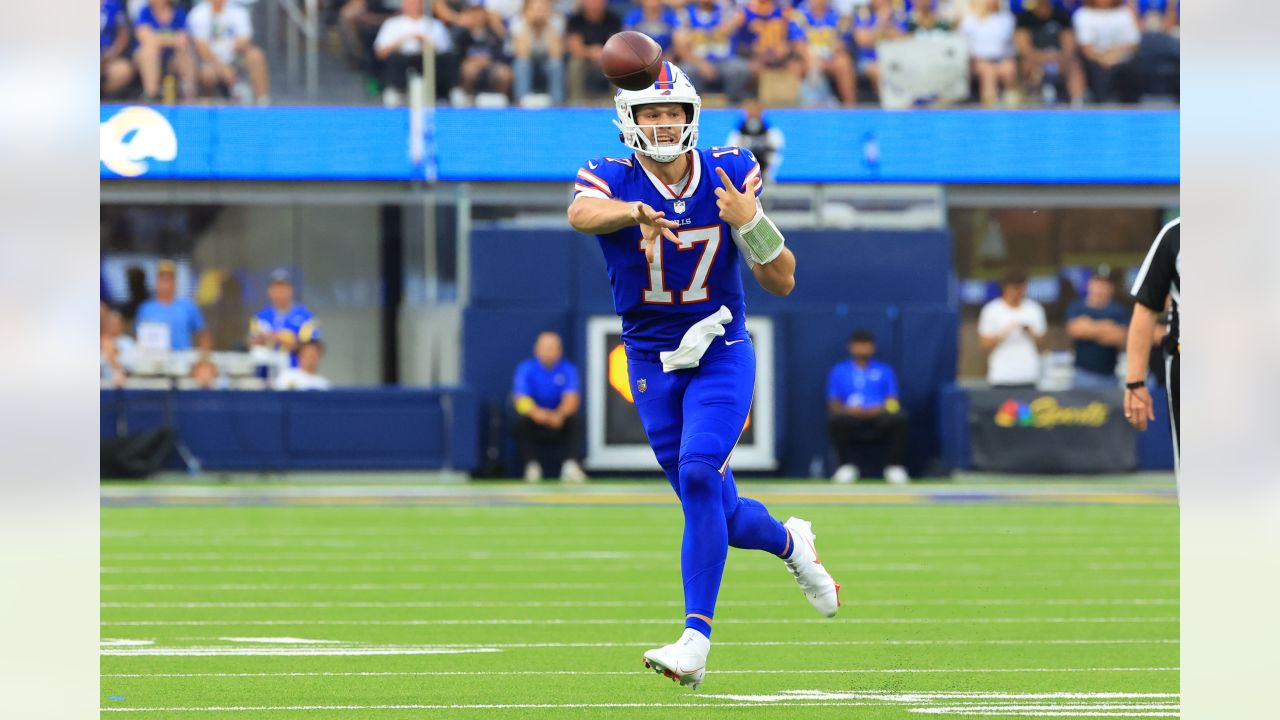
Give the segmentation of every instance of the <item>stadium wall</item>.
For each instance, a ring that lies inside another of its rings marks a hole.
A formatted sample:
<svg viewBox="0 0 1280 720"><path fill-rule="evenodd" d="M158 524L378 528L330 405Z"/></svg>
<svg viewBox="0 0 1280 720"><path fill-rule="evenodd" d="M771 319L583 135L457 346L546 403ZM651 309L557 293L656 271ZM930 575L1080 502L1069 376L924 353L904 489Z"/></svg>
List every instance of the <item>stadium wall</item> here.
<svg viewBox="0 0 1280 720"><path fill-rule="evenodd" d="M825 425L825 390L827 373L833 364L847 357L846 342L851 331L863 326L877 335L879 356L896 369L911 424L910 467L918 473L933 469L939 454L938 413L940 388L955 379L958 326L949 233L942 231L898 232L789 232L788 241L802 257L824 258L823 262L798 263L796 291L786 299L771 296L746 277L748 313L774 321L778 461L781 474L807 477L815 460L826 468L829 464ZM472 297L463 319L463 380L475 393L481 408L503 408L508 398L515 364L530 355L534 339L541 330L555 330L564 336L567 355L584 371L586 366L585 325L592 315L614 315L605 266L596 239L566 231L525 231L493 227L471 231L473 277Z"/></svg>
<svg viewBox="0 0 1280 720"><path fill-rule="evenodd" d="M382 388L374 389L339 389L323 392L101 390L100 400L100 432L102 440L171 426L205 469L222 471L351 470L431 470L444 468L469 471L477 467L476 408L474 394L464 387L427 390ZM174 468L182 467L175 455L169 464Z"/></svg>

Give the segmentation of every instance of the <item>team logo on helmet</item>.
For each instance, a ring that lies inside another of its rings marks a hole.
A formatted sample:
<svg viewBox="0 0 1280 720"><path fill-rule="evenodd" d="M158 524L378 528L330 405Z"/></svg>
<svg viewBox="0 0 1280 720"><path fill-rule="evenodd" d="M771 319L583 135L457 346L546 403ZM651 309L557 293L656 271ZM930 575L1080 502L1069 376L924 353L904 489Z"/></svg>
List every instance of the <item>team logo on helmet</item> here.
<svg viewBox="0 0 1280 720"><path fill-rule="evenodd" d="M654 89L664 95L670 95L675 86L675 74L672 72L670 63L664 61L661 66L661 70L657 79L654 84Z"/></svg>

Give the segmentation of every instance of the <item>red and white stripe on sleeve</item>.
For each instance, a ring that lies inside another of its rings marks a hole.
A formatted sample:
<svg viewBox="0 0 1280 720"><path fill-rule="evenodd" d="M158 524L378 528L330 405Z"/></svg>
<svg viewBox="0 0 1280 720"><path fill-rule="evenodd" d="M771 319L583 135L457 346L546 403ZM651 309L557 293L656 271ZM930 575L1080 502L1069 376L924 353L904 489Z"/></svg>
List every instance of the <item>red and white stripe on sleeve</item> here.
<svg viewBox="0 0 1280 720"><path fill-rule="evenodd" d="M575 198L583 196L605 199L613 199L613 194L608 184L598 176L585 168L580 168L575 179Z"/></svg>

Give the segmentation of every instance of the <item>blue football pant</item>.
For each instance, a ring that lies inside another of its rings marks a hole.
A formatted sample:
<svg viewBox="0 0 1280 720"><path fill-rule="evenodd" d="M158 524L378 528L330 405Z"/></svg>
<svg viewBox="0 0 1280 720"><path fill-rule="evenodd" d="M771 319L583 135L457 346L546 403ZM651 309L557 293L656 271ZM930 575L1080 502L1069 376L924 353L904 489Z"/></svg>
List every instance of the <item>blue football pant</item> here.
<svg viewBox="0 0 1280 720"><path fill-rule="evenodd" d="M628 365L636 406L653 450L681 502L685 520L681 557L686 609L686 625L708 635L729 546L781 554L789 549L788 531L756 500L739 496L728 461L743 429L751 405L755 374L755 354L749 339L725 346L724 339L716 339L697 368L664 373L660 362L629 358Z"/></svg>

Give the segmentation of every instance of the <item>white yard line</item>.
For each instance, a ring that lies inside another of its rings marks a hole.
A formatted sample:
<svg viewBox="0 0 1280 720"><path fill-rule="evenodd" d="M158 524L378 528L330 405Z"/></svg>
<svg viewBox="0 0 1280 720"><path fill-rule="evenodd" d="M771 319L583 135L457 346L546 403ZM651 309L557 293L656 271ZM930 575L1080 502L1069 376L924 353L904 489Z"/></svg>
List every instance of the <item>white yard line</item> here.
<svg viewBox="0 0 1280 720"><path fill-rule="evenodd" d="M242 678L265 677L379 677L402 676L540 676L544 675L583 676L634 676L640 671L564 671L530 670L526 671L459 671L373 672L275 672L253 673L104 673L100 677L133 678ZM774 674L820 675L897 674L1004 673L1043 673L1178 672L1179 667L1096 667L1090 668L899 668L864 669L714 669L715 675Z"/></svg>
<svg viewBox="0 0 1280 720"><path fill-rule="evenodd" d="M336 608L468 608L478 607L499 608L523 608L527 607L550 608L639 608L684 606L681 600L657 601L543 601L515 600L511 601L398 601L256 602L252 601L230 602L101 602L100 607L106 609L195 609L218 608L228 609L293 608L321 609ZM1016 607L1041 605L1067 607L1117 606L1172 606L1180 604L1177 599L1017 599L1001 598L979 599L860 600L845 598L844 607L962 606L966 607L1011 606ZM791 600L763 601L718 601L717 607L783 607L795 605Z"/></svg>
<svg viewBox="0 0 1280 720"><path fill-rule="evenodd" d="M271 591L294 590L388 591L397 590L420 591L445 590L559 590L653 587L653 581L631 581L620 580L604 583L540 582L478 583L249 583L103 583L99 589L105 592L140 591ZM973 588L973 580L864 580L856 583L856 588L956 587ZM1176 587L1180 582L1177 578L1161 579L1118 577L1088 586L1106 585L1125 586L1134 585ZM1019 578L983 578L983 586L1024 588L1027 581ZM1038 579L1034 582L1038 588L1051 587L1077 589L1086 584L1081 581ZM749 581L732 583L735 589L778 587L786 579L785 574L776 582Z"/></svg>
<svg viewBox="0 0 1280 720"><path fill-rule="evenodd" d="M615 566L559 563L545 567L531 562L515 564L494 564L478 563L467 566L454 563L424 564L395 563L379 564L365 563L352 565L311 564L289 565L210 565L188 564L160 565L104 565L99 569L102 574L128 575L157 574L173 575L218 573L237 574L334 574L354 574L385 573L392 574L446 572L450 574L541 573L553 568L556 572L609 573L665 573L674 566L675 557L661 563L623 563ZM909 572L955 574L1005 573L1007 569L997 564L940 562L935 563L919 562L876 563L842 562L838 567L845 572ZM1081 565L1053 564L1052 569L1038 572L1020 572L1018 576L1025 579L1060 574L1065 570L1118 571L1175 571L1180 568L1179 562L1088 563ZM777 567L741 567L734 570L735 575L777 572Z"/></svg>
<svg viewBox="0 0 1280 720"><path fill-rule="evenodd" d="M443 643L427 646L397 645L351 645L341 648L286 647L278 648L239 648L227 646L207 646L162 648L152 647L104 647L100 654L104 656L188 656L245 654L249 651L273 651L279 655L293 650L318 652L334 650L344 651L351 650L353 654L431 654L435 651L451 649L470 649L487 652L511 649L610 648L649 648L663 644L656 639L644 642L551 642L470 644L464 643ZM1178 645L1179 639L1126 639L896 639L813 641L718 641L717 646L749 647L880 646L995 646Z"/></svg>
<svg viewBox="0 0 1280 720"><path fill-rule="evenodd" d="M102 707L102 712L244 712L296 711L375 710L483 710L506 709L570 709L625 708L639 709L654 708L694 708L701 710L740 708L750 707L759 708L777 707L755 703L708 703L686 702L682 703L535 703L491 704L420 704L398 705L334 705L258 706L190 707ZM789 703L787 707L840 707L883 706L879 702L801 702Z"/></svg>
<svg viewBox="0 0 1280 720"><path fill-rule="evenodd" d="M231 626L298 626L321 625L356 626L444 626L573 625L670 625L673 621L669 618L523 618L491 619L417 619L395 620L346 619L337 620L291 619L155 620L104 621L99 624L106 627ZM835 620L823 618L781 618L777 619L757 618L726 618L717 620L717 624L754 625L829 624L950 624L1155 624L1178 623L1179 617L1025 617L927 618L911 617L877 618L854 617Z"/></svg>
<svg viewBox="0 0 1280 720"><path fill-rule="evenodd" d="M112 562L139 560L176 561L210 560L215 561L307 561L355 560L360 561L421 561L462 559L477 560L590 560L609 561L642 559L671 561L678 558L678 550L642 552L616 551L522 551L514 550L464 551L455 555L435 553L337 552L286 552L282 553L260 552L104 552L103 557ZM1114 548L1101 547L1083 548L1072 546L1057 548L996 548L988 547L956 548L952 547L915 549L902 547L870 548L859 547L854 553L857 557L911 558L916 557L990 557L994 558L1061 557L1177 557L1177 548L1166 545L1143 548L1122 547Z"/></svg>

